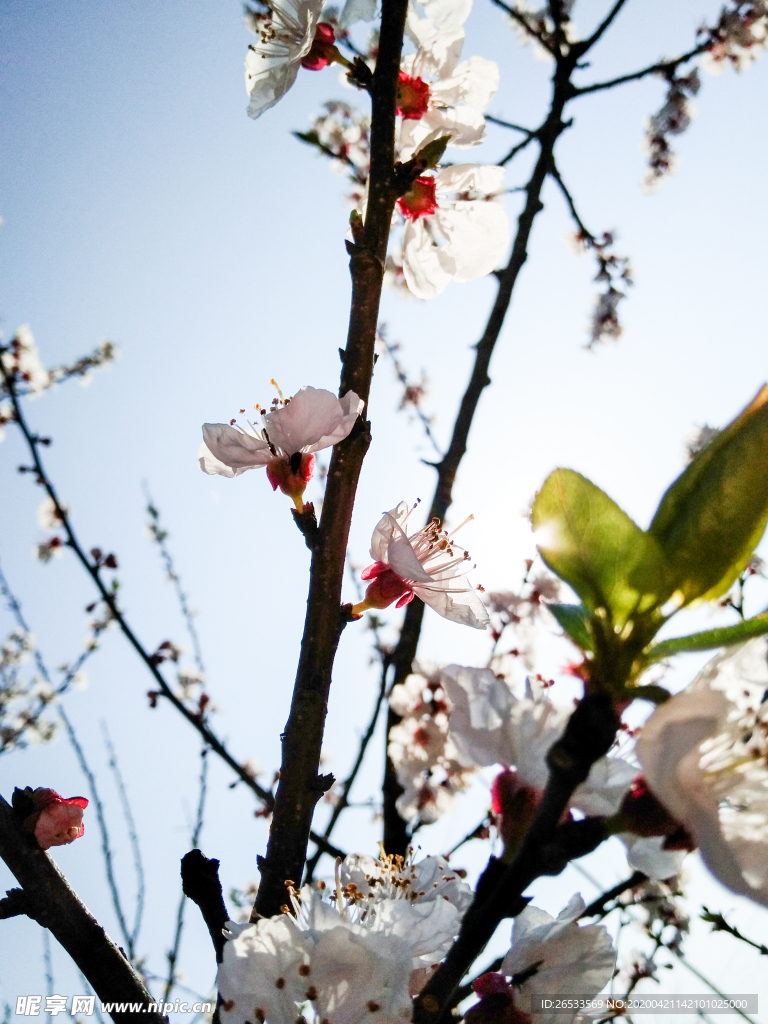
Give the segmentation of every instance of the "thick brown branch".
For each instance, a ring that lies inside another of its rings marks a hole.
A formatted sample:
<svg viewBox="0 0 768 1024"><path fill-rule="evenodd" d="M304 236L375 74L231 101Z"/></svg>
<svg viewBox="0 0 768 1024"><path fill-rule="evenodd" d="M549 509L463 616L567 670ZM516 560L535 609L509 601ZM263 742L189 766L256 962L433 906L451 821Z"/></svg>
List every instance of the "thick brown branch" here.
<svg viewBox="0 0 768 1024"><path fill-rule="evenodd" d="M260 859L261 881L253 915L277 915L285 900L285 880L301 880L314 808L323 791L318 772L333 662L344 621L340 608L347 542L359 473L370 442L369 424L360 421L348 438L333 448L322 514L312 558L306 620L289 718L282 737L282 762L266 856ZM383 0L380 45L372 85L371 169L365 225L353 244L349 242L352 298L349 328L341 375L340 395L352 390L367 404L374 361L374 349L385 259L396 193L394 187L396 97L407 0Z"/></svg>
<svg viewBox="0 0 768 1024"><path fill-rule="evenodd" d="M168 1024L163 1014L146 1009L154 1000L125 956L87 909L48 854L40 849L35 838L23 832L11 806L0 796L0 855L23 888L27 914L44 927L48 928L70 955L102 1001L141 1004L143 1012L114 1012L110 1015L117 1024Z"/></svg>

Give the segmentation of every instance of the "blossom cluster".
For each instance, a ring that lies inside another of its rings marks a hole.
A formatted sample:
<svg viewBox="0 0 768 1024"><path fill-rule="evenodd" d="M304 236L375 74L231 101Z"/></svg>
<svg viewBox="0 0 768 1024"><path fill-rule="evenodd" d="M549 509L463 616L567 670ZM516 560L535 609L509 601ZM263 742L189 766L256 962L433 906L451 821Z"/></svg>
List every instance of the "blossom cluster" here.
<svg viewBox="0 0 768 1024"><path fill-rule="evenodd" d="M469 887L444 858L432 856L416 863L410 851L407 857L384 857L377 861L365 855L352 855L337 863L335 889L329 891L324 882L297 890L289 883L289 901L282 916L240 925L229 922L218 980L224 1024L295 1024L297 1017L334 1024L356 1024L367 1019L404 1024L412 1018L412 997L418 994L451 945L473 896ZM508 980L523 975L527 981L518 989L524 996L555 992L595 995L610 978L616 957L606 929L598 925L579 926L578 920L585 907L580 897L575 895L557 919L529 906L514 921L511 948L502 963L496 987L506 986L514 999ZM478 993L490 990L490 975Z"/></svg>
<svg viewBox="0 0 768 1024"><path fill-rule="evenodd" d="M26 395L37 397L45 391L72 378L79 379L82 385L89 383L94 371L105 367L117 358L118 350L114 342L105 341L91 353L76 360L47 369L42 361L30 327L22 324L7 346L0 347L0 362L4 371L14 382L14 390L17 396ZM0 439L2 439L2 426L13 419L12 408L7 400L0 403ZM8 393L7 385L0 380L0 394Z"/></svg>
<svg viewBox="0 0 768 1024"><path fill-rule="evenodd" d="M724 8L716 25L710 28L705 27L700 31L709 38L709 45L702 63L706 70L717 73L727 65L731 65L736 71L744 71L768 46L768 3L764 0L747 0L747 2L732 0L730 8Z"/></svg>
<svg viewBox="0 0 768 1024"><path fill-rule="evenodd" d="M645 139L645 145L649 158L649 168L644 183L644 189L648 192L655 191L665 177L675 172L677 168L677 159L674 154L668 136L682 134L688 127L695 112L690 98L698 93L701 84L697 69L684 76L678 76L675 70L668 70L663 73L668 84L666 100L660 110L649 119Z"/></svg>
<svg viewBox="0 0 768 1024"><path fill-rule="evenodd" d="M402 720L389 731L388 754L396 769L398 781L403 790L396 804L398 813L405 821L430 824L453 808L456 795L468 789L476 769L461 762L449 733L450 706L438 672L418 667L404 682L393 687L390 697L389 706Z"/></svg>

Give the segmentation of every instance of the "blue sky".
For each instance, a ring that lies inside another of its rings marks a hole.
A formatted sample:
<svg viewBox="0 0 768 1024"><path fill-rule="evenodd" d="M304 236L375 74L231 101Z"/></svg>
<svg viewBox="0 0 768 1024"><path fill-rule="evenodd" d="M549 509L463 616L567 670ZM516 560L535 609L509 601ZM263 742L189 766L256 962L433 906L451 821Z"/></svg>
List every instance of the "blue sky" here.
<svg viewBox="0 0 768 1024"><path fill-rule="evenodd" d="M269 777L278 760L302 624L308 557L283 500L257 471L235 481L204 477L194 461L202 421L225 421L249 403L269 401L271 376L290 394L304 383L336 390L349 294L341 181L288 132L305 129L323 99L363 100L340 85L335 70L302 74L286 100L255 123L246 118L241 66L248 41L237 3L5 1L0 12L4 49L0 197L4 335L29 322L46 363L75 358L108 337L118 342L123 357L84 390L71 383L27 406L32 425L55 439L46 459L85 544L118 552L124 607L147 646L183 637L181 622L155 552L144 536L143 481L159 505L199 622L219 731L243 759L255 756ZM571 225L559 194L548 184L526 264L499 345L456 490L455 519L477 515L467 540L487 588L514 587L533 544L524 513L535 490L556 464L576 467L609 492L643 526L663 490L684 464L684 439L697 424L727 422L766 379L765 274L766 61L740 75L704 76L696 120L675 143L681 170L652 197L641 193L643 120L661 105L664 86L654 79L580 101L557 155L560 167L591 230L615 229L634 266L636 283L621 310L627 331L618 344L589 353L583 347L595 287L590 259L574 257L562 238ZM66 703L89 755L102 773L106 763L98 722L108 719L139 822L149 882L144 947L156 972L171 938L179 855L186 852L198 770L196 738L169 708L148 709L146 673L118 636L111 633L89 668L90 687ZM31 558L40 493L14 469L25 456L11 431L1 447L0 558L51 665L72 658L81 648L91 591L69 556L42 567ZM437 439L444 444L495 287L488 279L450 289L430 305L386 295L381 314L413 374L426 370ZM399 397L389 364L379 362L371 399L374 442L363 473L350 544L352 559L364 563L376 518L401 499L430 498L433 481L419 429L396 412ZM702 18L716 14L716 2L632 0L582 80L610 77L689 47ZM498 11L476 0L464 49L499 61L502 85L491 112L533 126L546 104L548 67L519 46ZM253 878L266 833L247 793L212 763L210 811L202 847L222 860L225 889ZM350 629L344 637L331 701L327 745L330 770L343 774L374 695L366 634ZM68 745L62 739L0 760L0 786L51 785L68 795L85 787ZM19 919L2 923L14 953L0 965L0 987L4 998L41 987L39 929ZM56 857L92 910L114 932L93 823L82 841ZM427 616L423 655L472 665L487 657L488 638ZM699 935L690 947L726 987L754 962L726 939ZM207 937L191 907L183 959L192 986L204 992L214 975ZM699 880L711 906L739 908L745 931L765 932L767 915ZM350 811L338 841L374 846L377 828L365 809ZM583 881L570 874L541 892L547 909L557 910ZM62 951L53 952L59 991L80 992ZM477 159L493 161L512 143L495 128ZM112 806L119 868L132 884L119 813ZM586 30L601 14L604 4L580 0L575 22ZM431 851L451 845L443 824L420 840ZM597 868L609 884L624 867L604 857ZM526 181L526 156L507 175L511 189ZM474 800L460 814L455 830L479 817ZM363 782L376 784L381 743ZM468 865L479 866L484 851L467 849ZM555 647L541 670L557 671Z"/></svg>

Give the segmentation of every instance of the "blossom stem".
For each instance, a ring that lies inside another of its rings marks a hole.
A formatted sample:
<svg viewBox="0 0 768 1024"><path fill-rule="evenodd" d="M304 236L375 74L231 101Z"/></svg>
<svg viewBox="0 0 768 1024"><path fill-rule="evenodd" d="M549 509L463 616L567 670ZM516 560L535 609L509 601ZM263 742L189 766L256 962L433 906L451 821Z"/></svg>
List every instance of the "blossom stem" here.
<svg viewBox="0 0 768 1024"><path fill-rule="evenodd" d="M341 589L350 524L359 474L371 439L367 422L359 421L348 437L333 448L322 514L312 557L306 619L289 718L282 737L282 763L266 854L259 862L261 881L253 915L274 916L285 902L285 880L302 878L314 807L327 785L319 779L318 772L333 662L345 619L341 612ZM370 89L372 100L371 167L368 203L363 231L354 243L349 243L352 297L347 344L342 356L340 395L352 390L367 403L373 369L375 340L387 246L396 195L394 184L396 100L407 0L383 0L379 51Z"/></svg>

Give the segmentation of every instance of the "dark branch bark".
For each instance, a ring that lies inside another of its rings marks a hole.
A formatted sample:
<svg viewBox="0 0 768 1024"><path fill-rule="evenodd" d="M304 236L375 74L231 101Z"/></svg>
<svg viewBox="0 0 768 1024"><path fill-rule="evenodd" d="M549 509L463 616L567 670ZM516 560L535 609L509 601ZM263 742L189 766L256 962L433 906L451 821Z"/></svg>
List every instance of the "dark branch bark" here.
<svg viewBox="0 0 768 1024"><path fill-rule="evenodd" d="M185 895L199 907L214 945L217 963L221 963L224 945L223 928L229 917L223 898L222 889L218 876L219 860L211 858L206 858L199 849L193 849L182 858L181 863L182 888Z"/></svg>
<svg viewBox="0 0 768 1024"><path fill-rule="evenodd" d="M491 382L488 373L490 363L519 274L527 258L527 248L534 220L543 207L541 194L545 180L551 169L556 141L567 126L562 119L563 110L572 94L570 79L575 59L562 58L556 65L550 111L543 125L533 133L539 145L539 156L525 189L526 201L518 219L518 226L509 263L500 273L497 296L483 335L477 345L474 366L457 415L449 448L437 467L438 481L428 517L443 520L452 502L452 490L461 461L466 451L470 429L483 391ZM387 758L383 785L384 801L384 847L389 854L404 854L408 843L406 824L397 813L395 802L403 791L399 784L391 760ZM393 653L394 683L401 683L411 671L419 640L425 606L420 600L408 604L399 641ZM401 720L390 708L386 733Z"/></svg>
<svg viewBox="0 0 768 1024"><path fill-rule="evenodd" d="M32 836L23 832L10 805L0 796L0 855L21 885L27 908L25 912L42 926L48 928L75 962L102 1001L140 1004L145 1008L154 1000L125 956L81 901L57 866ZM167 1018L155 1011L111 1013L113 1020L118 1024L167 1024Z"/></svg>
<svg viewBox="0 0 768 1024"><path fill-rule="evenodd" d="M582 918L600 915L604 916L606 904L615 899L627 890L636 887L646 880L647 876L643 873L639 871L635 871L632 876L619 883L603 893L599 897L586 907L580 916Z"/></svg>
<svg viewBox="0 0 768 1024"><path fill-rule="evenodd" d="M616 1L603 20L589 37L582 42L575 43L573 47L574 51L581 55L590 50L601 38L613 22L627 1L628 0L616 0Z"/></svg>
<svg viewBox="0 0 768 1024"><path fill-rule="evenodd" d="M710 45L709 41L705 41L676 58L669 60L663 60L638 71L631 73L603 82L581 87L575 87L575 96L581 96L600 91L606 90L627 83L640 80L653 74L662 74L675 70L681 65L692 59L707 50Z"/></svg>
<svg viewBox="0 0 768 1024"><path fill-rule="evenodd" d="M349 530L359 473L370 442L368 423L360 423L348 438L333 448L322 514L312 558L305 628L289 717L282 738L282 764L266 856L260 860L261 880L253 915L276 915L285 901L285 880L301 880L314 808L322 790L318 783L318 770L333 662L344 621L339 606ZM340 395L352 390L367 403L374 360L374 349L386 251L396 193L394 188L396 96L407 0L383 0L379 53L372 83L371 169L367 210L362 237L348 245L351 257L352 299L348 337L341 372Z"/></svg>
<svg viewBox="0 0 768 1024"><path fill-rule="evenodd" d="M584 698L569 719L564 734L548 753L549 779L535 818L513 863L508 868L493 857L478 882L474 900L463 920L459 936L443 962L415 1001L414 1024L436 1024L470 966L485 947L502 918L517 915L527 903L521 894L540 874L559 873L571 857L581 855L594 840L600 841L602 819L588 819L570 824L587 827L576 830L557 826L576 787L586 779L592 764L611 748L618 725L618 719L608 695L597 693ZM595 835L584 835L593 829Z"/></svg>
<svg viewBox="0 0 768 1024"><path fill-rule="evenodd" d="M61 503L43 464L39 450L39 441L26 422L20 405L15 381L0 360L0 373L14 408L14 420L26 441L37 478L53 503L70 547L90 577L121 631L151 674L160 694L175 708L200 735L213 752L225 762L248 788L271 810L274 802L274 794L262 787L230 753L223 742L214 733L203 716L187 707L169 687L150 654L140 642L117 605L115 596L107 587L101 577L99 568L93 564L76 536L66 509ZM343 852L313 832L310 837L327 853L333 856L344 856Z"/></svg>

